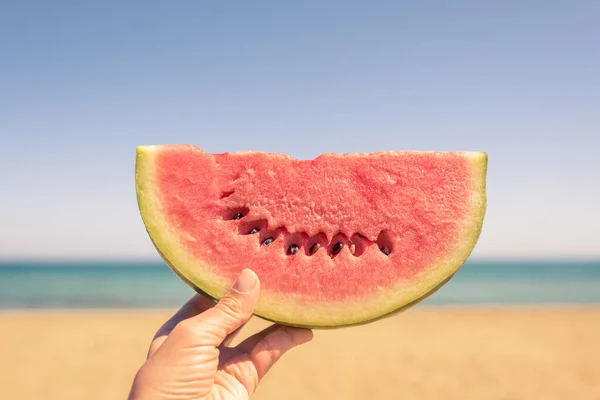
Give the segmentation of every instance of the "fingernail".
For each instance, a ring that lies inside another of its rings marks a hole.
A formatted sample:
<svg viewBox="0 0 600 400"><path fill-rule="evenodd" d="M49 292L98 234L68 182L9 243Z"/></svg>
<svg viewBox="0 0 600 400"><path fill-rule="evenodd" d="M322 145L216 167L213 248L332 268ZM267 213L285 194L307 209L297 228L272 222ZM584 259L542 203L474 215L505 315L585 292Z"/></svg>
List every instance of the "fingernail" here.
<svg viewBox="0 0 600 400"><path fill-rule="evenodd" d="M256 276L252 271L248 269L244 269L239 276L233 286L233 288L241 292L248 292L253 289L256 284Z"/></svg>

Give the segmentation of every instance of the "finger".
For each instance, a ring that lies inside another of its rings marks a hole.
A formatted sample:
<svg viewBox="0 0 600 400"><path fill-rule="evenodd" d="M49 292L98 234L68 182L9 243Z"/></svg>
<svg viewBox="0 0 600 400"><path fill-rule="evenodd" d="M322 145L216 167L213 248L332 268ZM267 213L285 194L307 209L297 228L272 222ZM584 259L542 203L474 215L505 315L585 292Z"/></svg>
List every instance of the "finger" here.
<svg viewBox="0 0 600 400"><path fill-rule="evenodd" d="M250 337L234 348L226 348L227 351L221 353L219 368L236 378L239 382L243 384L249 394L254 393L258 384L275 363L289 350L312 339L313 335L312 330L277 325L273 325L268 328Z"/></svg>
<svg viewBox="0 0 600 400"><path fill-rule="evenodd" d="M226 364L233 358L238 357L241 355L249 355L253 348L269 334L282 327L280 325L275 324L247 338L234 347L224 347L226 342L232 342L229 340L230 334L219 349L220 351L220 365ZM238 329L231 335L234 335L240 330Z"/></svg>
<svg viewBox="0 0 600 400"><path fill-rule="evenodd" d="M217 347L231 334L242 326L251 317L257 302L260 289L260 281L254 272L245 268L241 273L233 286L221 300L213 307L196 316L187 319L178 324L173 333L178 329L185 338L186 345L199 346L205 345Z"/></svg>
<svg viewBox="0 0 600 400"><path fill-rule="evenodd" d="M190 318L201 313L214 306L217 303L212 299L200 294L197 294L190 299L167 321L161 326L155 335L148 351L148 357L155 353L158 348L163 344L169 334L175 327L178 323L188 318Z"/></svg>
<svg viewBox="0 0 600 400"><path fill-rule="evenodd" d="M280 326L268 334L261 340L257 342L250 352L250 358L257 372L258 381L262 380L265 375L280 358L287 352L295 347L308 342L312 340L313 336L312 330L308 329L285 326Z"/></svg>
<svg viewBox="0 0 600 400"><path fill-rule="evenodd" d="M243 325L235 330L231 333L227 335L225 339L222 341L221 346L229 346L231 343L239 333L245 324L243 324Z"/></svg>
<svg viewBox="0 0 600 400"><path fill-rule="evenodd" d="M283 326L278 324L274 324L259 332L252 335L247 338L240 343L235 347L240 353L244 353L249 354L255 346L267 336L272 333L281 328Z"/></svg>
<svg viewBox="0 0 600 400"><path fill-rule="evenodd" d="M196 294L183 305L159 330L156 336L167 334L180 322L188 318L192 317L201 313L214 306L217 303L213 300L200 294Z"/></svg>

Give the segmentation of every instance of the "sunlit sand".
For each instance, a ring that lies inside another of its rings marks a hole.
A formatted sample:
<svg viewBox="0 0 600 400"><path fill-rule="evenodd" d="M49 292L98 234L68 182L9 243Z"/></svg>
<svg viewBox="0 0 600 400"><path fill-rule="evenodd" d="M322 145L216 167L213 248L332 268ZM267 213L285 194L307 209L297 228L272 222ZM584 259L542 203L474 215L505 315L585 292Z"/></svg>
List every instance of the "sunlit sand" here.
<svg viewBox="0 0 600 400"><path fill-rule="evenodd" d="M541 399L598 400L600 395L600 307L576 309L564 308L501 309L481 308L459 309L440 309L415 308L389 319L365 326L334 331L317 331L314 341L289 353L269 374L253 399L263 400L376 399L469 399L478 400ZM125 399L134 373L142 362L153 333L169 315L169 311L79 311L75 312L0 312L0 354L1 398L63 400ZM253 319L241 336L266 325L264 321Z"/></svg>

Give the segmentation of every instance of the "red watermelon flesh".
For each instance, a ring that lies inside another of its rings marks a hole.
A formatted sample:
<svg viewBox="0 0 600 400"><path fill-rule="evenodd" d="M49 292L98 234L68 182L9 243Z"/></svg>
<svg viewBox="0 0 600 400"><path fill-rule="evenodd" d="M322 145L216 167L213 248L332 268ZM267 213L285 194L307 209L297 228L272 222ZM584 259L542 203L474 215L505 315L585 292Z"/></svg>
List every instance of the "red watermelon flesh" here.
<svg viewBox="0 0 600 400"><path fill-rule="evenodd" d="M379 318L421 300L442 285L459 269L471 252L479 236L486 207L485 185L487 154L471 152L386 152L366 154L324 154L313 160L298 160L282 154L247 152L210 154L191 144L137 147L136 181L139 206L147 230L159 252L178 275L196 289L215 298L220 298L243 268L252 268L260 278L262 290L256 314L266 319L297 326L332 327L363 323Z"/></svg>

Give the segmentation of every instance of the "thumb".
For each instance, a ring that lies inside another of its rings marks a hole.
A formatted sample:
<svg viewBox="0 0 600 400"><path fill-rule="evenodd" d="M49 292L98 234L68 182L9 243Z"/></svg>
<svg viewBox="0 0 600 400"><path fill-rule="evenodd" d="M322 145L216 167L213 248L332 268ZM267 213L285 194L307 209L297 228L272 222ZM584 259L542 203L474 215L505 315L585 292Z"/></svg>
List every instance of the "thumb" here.
<svg viewBox="0 0 600 400"><path fill-rule="evenodd" d="M229 335L241 327L251 317L257 302L260 290L260 283L256 274L251 269L244 269L238 277L232 288L220 300L215 306L200 314L191 318L189 323L207 335L202 335L206 345L219 346L225 339Z"/></svg>

